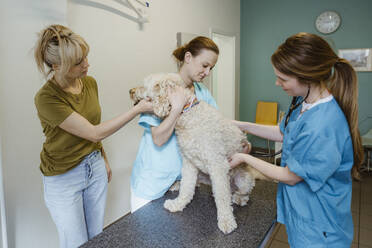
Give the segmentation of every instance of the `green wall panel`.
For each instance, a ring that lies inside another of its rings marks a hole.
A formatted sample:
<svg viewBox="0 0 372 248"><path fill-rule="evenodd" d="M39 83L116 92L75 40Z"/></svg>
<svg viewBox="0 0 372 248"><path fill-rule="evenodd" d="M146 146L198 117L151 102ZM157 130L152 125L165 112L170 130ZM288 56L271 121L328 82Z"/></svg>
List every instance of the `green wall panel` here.
<svg viewBox="0 0 372 248"><path fill-rule="evenodd" d="M290 103L290 97L279 87L275 86L275 76L270 61L271 55L282 42L289 36L299 32L308 32L317 34L325 38L335 50L349 48L372 48L372 0L284 0L280 1L276 0L241 0L241 64L240 87L240 119L244 121L254 121L256 104L258 100L279 102L279 110L286 111ZM362 135L372 127L372 72L358 72L359 86L360 128ZM324 35L316 31L314 23L317 16L325 10L332 10L338 12L341 16L342 22L340 28L332 34ZM250 137L255 146L266 147L266 142L258 138Z"/></svg>

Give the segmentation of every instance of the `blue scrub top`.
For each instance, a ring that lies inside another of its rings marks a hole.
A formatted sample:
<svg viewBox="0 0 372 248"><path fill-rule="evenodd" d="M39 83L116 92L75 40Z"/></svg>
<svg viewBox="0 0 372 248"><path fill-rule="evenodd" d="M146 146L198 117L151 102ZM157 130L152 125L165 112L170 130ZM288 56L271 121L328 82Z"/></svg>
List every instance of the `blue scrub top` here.
<svg viewBox="0 0 372 248"><path fill-rule="evenodd" d="M280 125L280 130L284 134L281 167L288 166L289 170L301 177L302 181L293 186L281 183L278 184L277 201L277 216L278 222L285 224L287 230L290 247L350 247L353 239L353 224L351 212L352 183L351 170L353 163L353 150L351 137L348 124L343 112L333 97L331 101L319 104L300 115L301 106L294 110L285 129L283 120Z"/></svg>
<svg viewBox="0 0 372 248"><path fill-rule="evenodd" d="M153 200L162 197L169 188L176 180L181 178L182 157L179 149L175 133L174 132L166 143L160 147L155 145L152 138L151 127L159 126L162 120L153 115L145 114L141 114L138 124L144 128L144 133L142 137L137 155L131 175L131 186L133 191L136 196L144 199ZM206 87L200 83L194 83L195 93L198 100L204 101L216 108L217 108L217 104Z"/></svg>

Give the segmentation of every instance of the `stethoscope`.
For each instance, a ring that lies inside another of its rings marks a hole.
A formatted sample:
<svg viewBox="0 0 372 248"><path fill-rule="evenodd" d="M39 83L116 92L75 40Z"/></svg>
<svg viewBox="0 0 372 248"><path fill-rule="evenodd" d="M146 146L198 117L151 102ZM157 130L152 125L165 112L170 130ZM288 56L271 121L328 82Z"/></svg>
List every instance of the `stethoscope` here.
<svg viewBox="0 0 372 248"><path fill-rule="evenodd" d="M295 95L292 99L290 107L288 112L285 118L284 126L284 130L286 128L289 122L292 112L297 108L306 100L309 95L310 91L310 84L306 95L302 100L297 103L296 104L298 97L296 96ZM279 154L282 153L282 148L281 150L273 154L267 154L255 153L251 153L251 155L259 157L274 157Z"/></svg>

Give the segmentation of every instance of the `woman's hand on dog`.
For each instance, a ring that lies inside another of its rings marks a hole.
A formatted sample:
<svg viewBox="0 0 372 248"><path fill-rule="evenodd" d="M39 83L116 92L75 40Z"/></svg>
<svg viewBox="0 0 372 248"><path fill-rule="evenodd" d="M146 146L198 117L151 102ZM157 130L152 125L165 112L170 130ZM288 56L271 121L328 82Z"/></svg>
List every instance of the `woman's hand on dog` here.
<svg viewBox="0 0 372 248"><path fill-rule="evenodd" d="M228 161L230 165L231 168L233 168L245 162L245 156L247 156L247 154L241 153L237 153L235 154L228 159Z"/></svg>
<svg viewBox="0 0 372 248"><path fill-rule="evenodd" d="M183 87L179 86L175 86L175 88L173 89L168 89L168 98L172 107L173 112L174 111L177 111L179 114L183 109L183 108L187 103L188 100L186 96L185 90Z"/></svg>
<svg viewBox="0 0 372 248"><path fill-rule="evenodd" d="M233 155L233 156L228 159L228 161L230 164L231 168L233 168L240 164L245 162L246 155L249 153L250 153L251 149L252 146L250 142L248 142L243 144L243 148L242 153L237 153Z"/></svg>
<svg viewBox="0 0 372 248"><path fill-rule="evenodd" d="M152 102L148 99L145 99L141 100L137 105L136 104L134 108L137 108L137 111L140 113L153 113L153 106Z"/></svg>

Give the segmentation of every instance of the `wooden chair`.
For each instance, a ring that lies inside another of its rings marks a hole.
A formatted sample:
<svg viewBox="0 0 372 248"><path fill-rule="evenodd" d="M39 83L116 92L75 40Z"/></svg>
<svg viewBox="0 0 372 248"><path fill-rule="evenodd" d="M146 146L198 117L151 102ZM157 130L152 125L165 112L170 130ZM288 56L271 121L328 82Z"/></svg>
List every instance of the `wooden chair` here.
<svg viewBox="0 0 372 248"><path fill-rule="evenodd" d="M258 101L257 103L256 110L255 123L259 124L276 126L277 125L277 121L278 103L274 102ZM271 140L267 140L268 155L269 154L271 154L270 141Z"/></svg>

